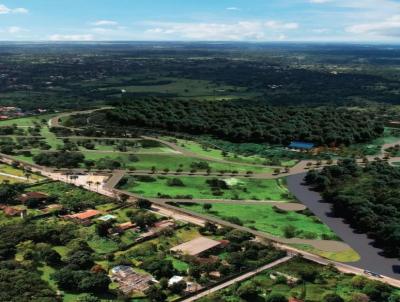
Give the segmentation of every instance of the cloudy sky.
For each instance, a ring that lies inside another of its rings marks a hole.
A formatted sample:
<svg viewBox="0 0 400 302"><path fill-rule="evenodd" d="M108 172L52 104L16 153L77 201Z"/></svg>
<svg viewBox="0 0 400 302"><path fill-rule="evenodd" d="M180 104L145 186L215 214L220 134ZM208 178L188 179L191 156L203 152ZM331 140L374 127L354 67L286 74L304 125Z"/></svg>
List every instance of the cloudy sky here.
<svg viewBox="0 0 400 302"><path fill-rule="evenodd" d="M400 43L400 0L0 0L0 40L7 41L73 41L130 40L207 41L305 41L328 42L326 41Z"/></svg>

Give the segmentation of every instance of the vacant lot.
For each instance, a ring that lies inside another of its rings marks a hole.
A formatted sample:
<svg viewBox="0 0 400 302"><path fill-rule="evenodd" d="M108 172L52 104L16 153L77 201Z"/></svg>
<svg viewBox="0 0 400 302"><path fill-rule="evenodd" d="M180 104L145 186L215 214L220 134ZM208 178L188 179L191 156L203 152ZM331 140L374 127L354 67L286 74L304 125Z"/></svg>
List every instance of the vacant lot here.
<svg viewBox="0 0 400 302"><path fill-rule="evenodd" d="M213 204L212 209L208 211L204 209L202 205L196 204L192 205L180 205L184 208L195 212L220 218L252 228L280 237L287 237L286 226L292 226L293 236L297 238L307 238L311 239L324 238L334 238L335 234L325 225L320 222L316 217L294 212L284 212L276 211L273 206L267 205L250 205L252 206L240 205Z"/></svg>
<svg viewBox="0 0 400 302"><path fill-rule="evenodd" d="M215 190L207 181L213 180L213 178L200 177L162 176L152 176L138 177L130 177L127 181L121 188L130 192L141 195L145 197L158 197L161 195L168 195L172 197L187 195L200 199L240 199L244 200L248 199L259 200L274 200L278 201L285 200L291 200L289 193L281 179L266 180L228 177L218 179L226 184L226 188ZM178 181L178 185L173 183Z"/></svg>

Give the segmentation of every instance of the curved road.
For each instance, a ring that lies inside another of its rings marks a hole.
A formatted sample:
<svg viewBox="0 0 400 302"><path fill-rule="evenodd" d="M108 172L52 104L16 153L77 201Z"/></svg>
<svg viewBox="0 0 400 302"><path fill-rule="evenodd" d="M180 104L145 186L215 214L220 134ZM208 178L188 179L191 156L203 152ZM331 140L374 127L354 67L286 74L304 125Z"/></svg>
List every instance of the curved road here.
<svg viewBox="0 0 400 302"><path fill-rule="evenodd" d="M327 225L345 242L351 246L356 251L360 254L361 258L358 262L351 263L351 265L359 268L364 269L400 280L400 263L399 259L393 259L382 256L382 250L373 246L373 240L368 238L367 235L356 233L342 218L332 217L331 204L322 201L321 195L315 191L311 191L309 187L303 185L303 180L306 174L302 173L303 174L292 175L287 178L287 184L290 190L296 197L300 201L306 206Z"/></svg>

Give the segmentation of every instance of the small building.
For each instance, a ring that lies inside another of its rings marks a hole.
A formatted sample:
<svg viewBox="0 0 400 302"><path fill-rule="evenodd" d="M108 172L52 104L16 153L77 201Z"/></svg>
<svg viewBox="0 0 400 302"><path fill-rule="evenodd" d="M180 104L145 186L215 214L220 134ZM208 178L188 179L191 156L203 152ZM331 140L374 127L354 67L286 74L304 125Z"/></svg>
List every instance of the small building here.
<svg viewBox="0 0 400 302"><path fill-rule="evenodd" d="M288 148L298 150L310 150L314 148L316 146L313 143L297 141L293 141L288 147Z"/></svg>
<svg viewBox="0 0 400 302"><path fill-rule="evenodd" d="M186 286L185 293L187 293L188 294L197 292L203 288L201 285L195 282L192 282L190 281L186 283L187 287Z"/></svg>
<svg viewBox="0 0 400 302"><path fill-rule="evenodd" d="M180 276L174 276L168 280L168 286L171 286L182 281L184 281L184 277Z"/></svg>
<svg viewBox="0 0 400 302"><path fill-rule="evenodd" d="M102 216L97 219L105 222L115 219L116 219L116 216L109 214Z"/></svg>
<svg viewBox="0 0 400 302"><path fill-rule="evenodd" d="M122 223L116 226L122 231L122 232L135 227L137 226L133 223L129 221L129 222Z"/></svg>
<svg viewBox="0 0 400 302"><path fill-rule="evenodd" d="M396 128L400 128L400 121L391 121L387 123L388 128L389 127Z"/></svg>
<svg viewBox="0 0 400 302"><path fill-rule="evenodd" d="M186 255L195 256L199 256L204 253L218 248L222 246L220 241L213 240L206 237L199 237L197 238L192 240L174 247L169 250L172 252Z"/></svg>
<svg viewBox="0 0 400 302"><path fill-rule="evenodd" d="M118 283L120 291L126 295L130 295L135 292L143 292L147 290L153 283L158 282L150 275L140 274L134 271L131 266L125 266L121 265L115 267L111 269L111 274L110 276L112 281Z"/></svg>
<svg viewBox="0 0 400 302"><path fill-rule="evenodd" d="M22 218L26 217L27 213L27 210L25 209L19 209L11 207L4 207L3 210L4 214L9 217L13 217L20 216Z"/></svg>
<svg viewBox="0 0 400 302"><path fill-rule="evenodd" d="M25 203L30 200L45 201L48 197L48 195L44 193L40 192L28 192L19 196L19 197L16 199L22 203Z"/></svg>
<svg viewBox="0 0 400 302"><path fill-rule="evenodd" d="M78 213L74 214L66 215L62 216L63 218L76 221L83 224L90 224L92 218L102 214L103 213L97 210L90 209L83 212Z"/></svg>

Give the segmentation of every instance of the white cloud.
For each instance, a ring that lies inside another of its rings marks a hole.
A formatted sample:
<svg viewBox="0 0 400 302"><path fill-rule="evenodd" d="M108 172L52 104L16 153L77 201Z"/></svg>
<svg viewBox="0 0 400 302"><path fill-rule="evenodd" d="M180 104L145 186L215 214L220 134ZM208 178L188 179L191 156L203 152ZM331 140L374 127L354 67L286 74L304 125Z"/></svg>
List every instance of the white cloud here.
<svg viewBox="0 0 400 302"><path fill-rule="evenodd" d="M179 23L157 22L150 23L153 27L145 31L145 35L150 39L171 39L194 40L227 41L251 41L274 40L282 39L282 31L294 30L300 26L296 23L288 23L276 21L261 22L259 21L239 21L241 22L229 23Z"/></svg>
<svg viewBox="0 0 400 302"><path fill-rule="evenodd" d="M332 0L309 0L310 3L318 4L322 4L332 2Z"/></svg>
<svg viewBox="0 0 400 302"><path fill-rule="evenodd" d="M89 34L75 34L67 35L59 34L55 34L50 36L49 35L49 40L52 41L92 41L95 39L93 35Z"/></svg>
<svg viewBox="0 0 400 302"><path fill-rule="evenodd" d="M6 6L2 4L0 4L0 14L25 14L29 12L26 8L15 8L13 9Z"/></svg>
<svg viewBox="0 0 400 302"><path fill-rule="evenodd" d="M395 15L388 18L384 20L377 22L366 23L353 25L346 28L347 32L355 34L363 34L377 36L400 37L400 13L399 15Z"/></svg>
<svg viewBox="0 0 400 302"><path fill-rule="evenodd" d="M226 10L234 11L238 11L241 10L237 7L227 7Z"/></svg>
<svg viewBox="0 0 400 302"><path fill-rule="evenodd" d="M330 31L328 30L330 29L324 28L315 28L317 29L313 29L312 32L319 34L325 33Z"/></svg>
<svg viewBox="0 0 400 302"><path fill-rule="evenodd" d="M27 31L22 28L17 26L10 26L12 27L8 27L6 30L8 33L13 34L19 33L25 31Z"/></svg>
<svg viewBox="0 0 400 302"><path fill-rule="evenodd" d="M118 24L118 22L110 20L100 20L96 21L92 23L91 24L91 25L96 26L117 26Z"/></svg>
<svg viewBox="0 0 400 302"><path fill-rule="evenodd" d="M265 23L265 27L277 30L291 30L300 28L298 23L287 23L276 21L269 21Z"/></svg>

